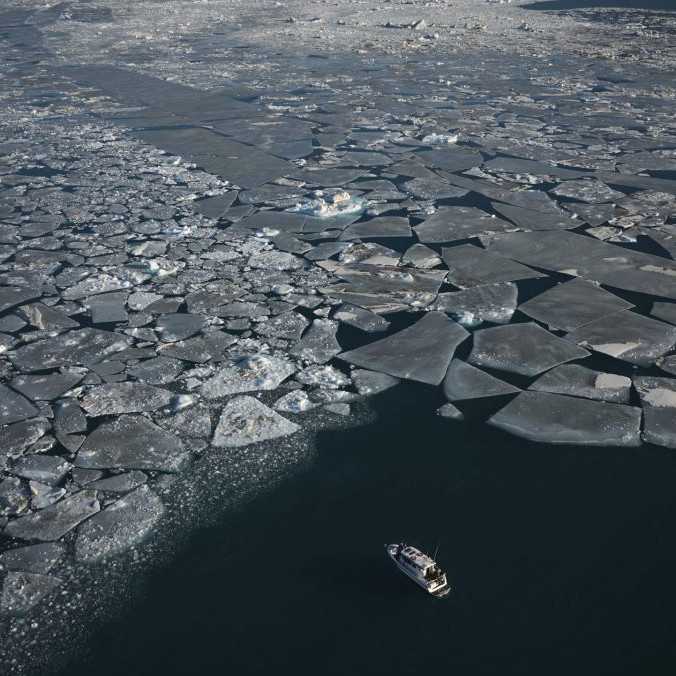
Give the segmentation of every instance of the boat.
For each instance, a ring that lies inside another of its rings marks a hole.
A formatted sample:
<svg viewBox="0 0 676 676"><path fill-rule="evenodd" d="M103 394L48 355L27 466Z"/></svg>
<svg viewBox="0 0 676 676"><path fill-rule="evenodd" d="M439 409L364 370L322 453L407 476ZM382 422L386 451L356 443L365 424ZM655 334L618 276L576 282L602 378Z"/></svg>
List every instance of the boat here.
<svg viewBox="0 0 676 676"><path fill-rule="evenodd" d="M398 568L405 574L430 594L439 597L447 595L450 591L446 575L435 561L435 560L414 547L405 543L385 545L387 553Z"/></svg>

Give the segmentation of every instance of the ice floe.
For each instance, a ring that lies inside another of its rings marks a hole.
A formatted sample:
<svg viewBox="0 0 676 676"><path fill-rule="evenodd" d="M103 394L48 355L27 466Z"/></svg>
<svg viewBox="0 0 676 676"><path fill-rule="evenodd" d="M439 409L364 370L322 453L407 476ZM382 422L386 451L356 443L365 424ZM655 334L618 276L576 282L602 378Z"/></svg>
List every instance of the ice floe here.
<svg viewBox="0 0 676 676"><path fill-rule="evenodd" d="M593 446L639 446L641 442L640 432L641 410L634 407L543 392L523 392L488 420L490 424L528 440L542 443Z"/></svg>

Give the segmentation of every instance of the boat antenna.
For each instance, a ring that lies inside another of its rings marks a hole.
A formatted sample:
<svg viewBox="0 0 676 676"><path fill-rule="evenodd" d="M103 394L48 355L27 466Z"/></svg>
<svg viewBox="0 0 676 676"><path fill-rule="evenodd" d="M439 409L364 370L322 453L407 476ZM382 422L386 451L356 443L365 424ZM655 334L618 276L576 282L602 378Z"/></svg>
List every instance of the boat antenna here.
<svg viewBox="0 0 676 676"><path fill-rule="evenodd" d="M437 544L435 550L434 557L433 555L433 560L436 561L437 556L439 548L439 541L437 541Z"/></svg>

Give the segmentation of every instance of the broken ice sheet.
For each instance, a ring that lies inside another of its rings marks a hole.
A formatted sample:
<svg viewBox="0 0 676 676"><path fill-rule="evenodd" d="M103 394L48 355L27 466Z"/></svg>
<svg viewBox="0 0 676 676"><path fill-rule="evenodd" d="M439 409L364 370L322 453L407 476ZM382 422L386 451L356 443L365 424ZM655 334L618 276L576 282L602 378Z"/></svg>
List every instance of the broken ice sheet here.
<svg viewBox="0 0 676 676"><path fill-rule="evenodd" d="M449 401L456 401L507 395L519 393L521 390L477 368L458 359L452 359L443 382L443 390L446 397Z"/></svg>
<svg viewBox="0 0 676 676"><path fill-rule="evenodd" d="M31 496L31 506L33 510L39 510L55 503L63 497L66 493L66 489L55 487L32 480L30 480L29 485Z"/></svg>
<svg viewBox="0 0 676 676"><path fill-rule="evenodd" d="M349 416L351 412L351 408L349 403L344 403L339 402L335 403L329 403L324 406L324 410L328 411L336 415L345 416Z"/></svg>
<svg viewBox="0 0 676 676"><path fill-rule="evenodd" d="M308 320L302 314L292 311L288 311L280 314L256 325L256 332L260 335L270 337L283 338L289 340L298 340L309 324Z"/></svg>
<svg viewBox="0 0 676 676"><path fill-rule="evenodd" d="M38 371L70 365L94 363L128 347L131 342L129 337L116 333L94 329L85 328L80 330L70 331L52 338L41 340L25 345L10 353L10 357L17 368L25 372Z"/></svg>
<svg viewBox="0 0 676 676"><path fill-rule="evenodd" d="M326 242L316 246L305 254L305 258L313 261L326 260L335 256L350 246L348 242Z"/></svg>
<svg viewBox="0 0 676 676"><path fill-rule="evenodd" d="M187 452L179 438L155 425L141 415L122 415L109 422L103 423L90 434L76 456L74 463L78 467L94 469L120 468L177 472L187 458Z"/></svg>
<svg viewBox="0 0 676 676"><path fill-rule="evenodd" d="M594 239L566 231L546 231L542 232L513 232L496 235L484 242L490 252L530 265L556 271L571 271L570 274L574 274L579 265L597 257L607 255L612 251L616 251L618 256L626 250L598 242Z"/></svg>
<svg viewBox="0 0 676 676"><path fill-rule="evenodd" d="M27 420L0 427L0 469L4 469L9 458L15 458L21 455L30 446L39 440L50 428L50 424L45 418L34 418Z"/></svg>
<svg viewBox="0 0 676 676"><path fill-rule="evenodd" d="M198 438L210 438L212 430L212 426L211 413L209 407L204 403L196 403L195 405L176 411L172 411L165 417L157 421L161 426L168 431L189 437Z"/></svg>
<svg viewBox="0 0 676 676"><path fill-rule="evenodd" d="M239 396L229 401L224 407L215 431L212 443L215 447L239 447L268 440L290 435L300 430L299 426L283 417L252 396Z"/></svg>
<svg viewBox="0 0 676 676"><path fill-rule="evenodd" d="M491 285L483 285L460 291L439 294L433 308L447 313L464 326L471 327L477 326L483 322L490 322L500 324L509 323L516 308L518 292L516 285L509 283Z"/></svg>
<svg viewBox="0 0 676 676"><path fill-rule="evenodd" d="M260 207L261 204L282 208L295 205L307 192L307 188L273 184L265 184L256 188L241 191L238 196L240 203L245 204L249 204Z"/></svg>
<svg viewBox="0 0 676 676"><path fill-rule="evenodd" d="M423 244L417 243L407 249L401 258L401 264L421 269L430 269L436 267L441 264L441 259L436 252Z"/></svg>
<svg viewBox="0 0 676 676"><path fill-rule="evenodd" d="M660 358L656 361L656 365L663 371L672 375L676 375L676 355L673 354Z"/></svg>
<svg viewBox="0 0 676 676"><path fill-rule="evenodd" d="M302 213L266 210L267 211L259 211L252 215L247 215L237 222L236 226L229 228L229 231L234 231L245 233L252 233L258 231L268 231L276 233L284 233L301 232L306 219L306 215ZM231 209L228 216L232 215L233 209Z"/></svg>
<svg viewBox="0 0 676 676"><path fill-rule="evenodd" d="M578 178L584 176L586 172L557 166L549 163L514 157L508 157L500 156L489 160L483 164L483 168L492 172L497 172L515 174L530 174L539 177L546 178L552 176L562 178Z"/></svg>
<svg viewBox="0 0 676 676"><path fill-rule="evenodd" d="M127 373L131 377L141 382L153 385L162 385L172 383L184 368L184 363L182 360L165 357L158 357L142 361L135 366L128 369Z"/></svg>
<svg viewBox="0 0 676 676"><path fill-rule="evenodd" d="M350 385L350 380L344 373L332 366L327 366L311 365L296 374L295 378L299 382L305 385L331 389L336 389Z"/></svg>
<svg viewBox="0 0 676 676"><path fill-rule="evenodd" d="M551 328L572 331L592 321L633 307L633 304L589 282L579 279L575 279L557 285L520 305L519 310L534 319L546 324Z"/></svg>
<svg viewBox="0 0 676 676"><path fill-rule="evenodd" d="M106 293L86 299L86 306L89 308L92 324L103 324L125 322L129 319L125 306L127 293Z"/></svg>
<svg viewBox="0 0 676 676"><path fill-rule="evenodd" d="M644 415L644 427L643 438L646 442L669 448L676 448L676 380L669 378L638 376L633 378L633 384L640 397Z"/></svg>
<svg viewBox="0 0 676 676"><path fill-rule="evenodd" d="M237 191L229 191L225 193L204 198L193 203L194 208L207 217L217 219L224 215L224 214L234 202L238 195Z"/></svg>
<svg viewBox="0 0 676 676"><path fill-rule="evenodd" d="M602 241L609 241L613 242L618 241L619 238L624 236L622 229L614 227L604 226L602 227L592 227L585 230L586 234L594 237Z"/></svg>
<svg viewBox="0 0 676 676"><path fill-rule="evenodd" d="M312 185L317 185L326 188L342 186L366 175L369 173L367 169L337 168L321 168L317 169L309 169L292 173L288 175Z"/></svg>
<svg viewBox="0 0 676 676"><path fill-rule="evenodd" d="M89 296L132 288L132 282L126 279L106 274L98 274L87 278L63 291L63 298L67 300L76 300L85 298Z"/></svg>
<svg viewBox="0 0 676 676"><path fill-rule="evenodd" d="M676 303L655 302L652 307L650 314L655 317L668 323L676 325Z"/></svg>
<svg viewBox="0 0 676 676"><path fill-rule="evenodd" d="M5 333L16 333L26 326L26 322L22 318L16 314L7 314L0 317L0 332Z"/></svg>
<svg viewBox="0 0 676 676"><path fill-rule="evenodd" d="M406 238L411 237L412 233L408 218L395 216L389 217L385 216L371 219L363 222L355 223L347 227L341 236L341 240L347 240L358 239Z"/></svg>
<svg viewBox="0 0 676 676"><path fill-rule="evenodd" d="M75 545L75 556L78 561L92 562L117 553L139 543L153 528L164 512L164 507L160 499L151 491L147 485L143 485L114 502L80 526Z"/></svg>
<svg viewBox="0 0 676 676"><path fill-rule="evenodd" d="M291 349L290 354L299 358L306 362L317 363L322 364L327 362L342 350L336 338L336 334L338 327L338 322L326 319L315 319L303 336Z"/></svg>
<svg viewBox="0 0 676 676"><path fill-rule="evenodd" d="M79 383L83 378L85 374L73 372L67 372L44 375L24 375L18 376L10 382L10 387L33 401L53 400L58 398Z"/></svg>
<svg viewBox="0 0 676 676"><path fill-rule="evenodd" d="M126 493L146 483L148 477L144 472L133 470L132 471L114 475L110 477L101 479L94 480L87 484L89 488L99 491L118 493ZM81 472L87 470L78 470Z"/></svg>
<svg viewBox="0 0 676 676"><path fill-rule="evenodd" d="M571 214L563 211L558 214L554 213L546 213L531 209L493 202L490 206L502 216L503 216L511 221L524 230L546 230L573 229L581 226L581 221L573 218Z"/></svg>
<svg viewBox="0 0 676 676"><path fill-rule="evenodd" d="M11 571L20 571L32 573L46 574L62 559L66 551L64 546L59 543L45 543L11 549L0 554L0 569Z"/></svg>
<svg viewBox="0 0 676 676"><path fill-rule="evenodd" d="M32 300L39 298L42 294L32 289L21 287L4 286L0 288L0 313L4 313L8 310L17 306L25 304Z"/></svg>
<svg viewBox="0 0 676 676"><path fill-rule="evenodd" d="M466 288L495 283L545 277L547 276L510 259L469 244L456 246L442 249L442 257L449 270L447 280L459 288Z"/></svg>
<svg viewBox="0 0 676 676"><path fill-rule="evenodd" d="M425 149L416 154L416 159L421 161L426 167L442 169L448 172L454 173L467 170L482 164L483 160L483 156L477 151L461 150L452 146L452 148Z"/></svg>
<svg viewBox="0 0 676 676"><path fill-rule="evenodd" d="M284 395L276 401L273 408L278 412L299 414L312 409L318 405L310 400L307 394L304 390L295 390Z"/></svg>
<svg viewBox="0 0 676 676"><path fill-rule="evenodd" d="M369 242L351 242L339 255L338 260L343 264L357 263L362 262L368 265L395 266L397 265L401 256L400 252L377 243Z"/></svg>
<svg viewBox="0 0 676 676"><path fill-rule="evenodd" d="M516 226L491 214L474 207L442 207L420 224L413 228L420 242L425 243L443 243L470 238L481 234L514 230Z"/></svg>
<svg viewBox="0 0 676 676"><path fill-rule="evenodd" d="M565 197L573 199L580 202L595 204L615 202L624 198L625 194L621 192L614 190L604 183L596 179L582 179L578 180L563 181L549 192L559 197Z"/></svg>
<svg viewBox="0 0 676 676"><path fill-rule="evenodd" d="M465 176L459 176L452 174L446 174L445 178L452 184L472 191L484 196L491 200L513 205L546 213L558 213L560 210L556 202L545 193L539 190L526 190L520 191L508 190L498 186L491 182L482 180L471 179Z"/></svg>
<svg viewBox="0 0 676 676"><path fill-rule="evenodd" d="M45 484L54 485L60 483L72 467L71 464L59 456L53 456L41 454L31 454L22 457L13 462L8 471L12 474L27 479L35 480Z"/></svg>
<svg viewBox="0 0 676 676"><path fill-rule="evenodd" d="M383 339L340 355L341 359L355 365L370 370L386 373L393 376L437 385L442 381L456 347L469 335L467 331L441 313L431 311L411 326Z"/></svg>
<svg viewBox="0 0 676 676"><path fill-rule="evenodd" d="M373 179L375 180L358 181L347 186L347 189L353 189L357 191L366 191L369 193L365 196L371 201L377 201L381 202L388 201L392 201L396 202L405 198L405 194L399 191L396 185L389 180L381 179Z"/></svg>
<svg viewBox="0 0 676 676"><path fill-rule="evenodd" d="M237 341L236 337L221 331L216 331L206 335L172 343L168 343L164 344L158 348L158 355L170 358L178 359L195 363L202 363L212 359L215 361L221 360L224 352L228 347Z"/></svg>
<svg viewBox="0 0 676 676"><path fill-rule="evenodd" d="M574 202L567 202L562 205L564 209L579 217L582 221L593 227L601 226L611 220L615 214L615 207L611 204L586 204Z"/></svg>
<svg viewBox="0 0 676 676"><path fill-rule="evenodd" d="M502 409L488 420L489 424L504 430L516 436L540 443L594 446L639 446L641 442L640 433L641 412L639 408L601 401L596 401L543 392L526 391L520 394Z"/></svg>
<svg viewBox="0 0 676 676"><path fill-rule="evenodd" d="M280 251L266 251L255 254L249 258L248 265L255 269L275 270L280 271L298 270L304 267L303 259L289 253Z"/></svg>
<svg viewBox="0 0 676 676"><path fill-rule="evenodd" d="M0 517L14 516L25 512L29 505L28 494L23 483L17 478L8 477L0 480Z"/></svg>
<svg viewBox="0 0 676 676"><path fill-rule="evenodd" d="M553 335L535 323L530 322L490 328L479 330L474 333L474 345L468 360L473 364L528 376L534 376L560 364L589 356L589 352Z"/></svg>
<svg viewBox="0 0 676 676"><path fill-rule="evenodd" d="M271 240L277 249L293 254L302 255L312 249L311 245L287 233L282 232L275 236Z"/></svg>
<svg viewBox="0 0 676 676"><path fill-rule="evenodd" d="M83 490L39 511L10 521L5 530L5 535L26 540L51 541L57 540L74 528L83 521L99 511L100 507L95 491Z"/></svg>
<svg viewBox="0 0 676 676"><path fill-rule="evenodd" d="M7 334L0 332L0 355L6 352L12 347L16 344L17 340L11 336Z"/></svg>
<svg viewBox="0 0 676 676"><path fill-rule="evenodd" d="M286 379L296 371L296 366L287 360L262 354L240 358L222 367L215 376L205 382L201 389L201 394L208 399L214 399L237 393L276 389Z"/></svg>
<svg viewBox="0 0 676 676"><path fill-rule="evenodd" d="M337 266L333 273L342 280L331 285L320 289L320 293L381 313L395 311L404 307L422 308L427 306L434 300L446 274L445 271L421 270L396 266L382 266L360 263L351 265Z"/></svg>
<svg viewBox="0 0 676 676"><path fill-rule="evenodd" d="M624 376L598 371L576 364L563 364L545 373L530 385L528 389L605 401L620 403L628 403L630 398L631 380Z"/></svg>
<svg viewBox="0 0 676 676"><path fill-rule="evenodd" d="M52 593L61 583L60 579L50 575L18 571L8 573L4 581L0 598L0 611L4 614L17 615L25 613L35 606L45 597Z"/></svg>
<svg viewBox="0 0 676 676"><path fill-rule="evenodd" d="M351 378L358 393L363 396L371 396L387 390L399 384L400 380L387 374L363 369L354 369L351 373Z"/></svg>
<svg viewBox="0 0 676 676"><path fill-rule="evenodd" d="M124 382L105 384L91 388L84 397L81 403L88 415L93 417L107 415L153 411L168 405L171 401L173 396L170 391L141 383Z"/></svg>
<svg viewBox="0 0 676 676"><path fill-rule="evenodd" d="M393 163L393 160L383 153L364 151L349 151L342 155L341 160L341 166L348 166L353 165L361 168L372 167L385 167Z"/></svg>
<svg viewBox="0 0 676 676"><path fill-rule="evenodd" d="M370 311L364 308L349 304L342 304L333 314L334 319L365 332L370 333L382 332L388 329L390 322L385 319L381 316Z"/></svg>
<svg viewBox="0 0 676 676"><path fill-rule="evenodd" d="M26 398L17 392L13 391L4 385L0 384L0 425L4 425L35 417L39 412L37 408Z"/></svg>
<svg viewBox="0 0 676 676"><path fill-rule="evenodd" d="M596 240L592 238L567 231L498 233L485 243L491 251L524 263L581 277L612 287L669 298L676 298L676 269L674 261Z"/></svg>
<svg viewBox="0 0 676 676"><path fill-rule="evenodd" d="M468 194L467 190L450 184L439 177L435 176L431 177L420 177L410 180L403 184L403 188L409 193L422 200L436 200L454 198L461 198Z"/></svg>
<svg viewBox="0 0 676 676"><path fill-rule="evenodd" d="M658 359L676 346L676 327L635 313L631 311L626 310L606 316L585 324L567 335L566 339L577 344L630 363L645 367L650 366Z"/></svg>
<svg viewBox="0 0 676 676"><path fill-rule="evenodd" d="M438 408L436 412L440 417L458 422L463 421L464 419L464 414L456 407L452 403L447 403Z"/></svg>
<svg viewBox="0 0 676 676"><path fill-rule="evenodd" d="M155 329L163 342L176 342L184 340L194 335L203 329L206 324L205 318L201 315L182 313L174 313L160 316L156 322Z"/></svg>

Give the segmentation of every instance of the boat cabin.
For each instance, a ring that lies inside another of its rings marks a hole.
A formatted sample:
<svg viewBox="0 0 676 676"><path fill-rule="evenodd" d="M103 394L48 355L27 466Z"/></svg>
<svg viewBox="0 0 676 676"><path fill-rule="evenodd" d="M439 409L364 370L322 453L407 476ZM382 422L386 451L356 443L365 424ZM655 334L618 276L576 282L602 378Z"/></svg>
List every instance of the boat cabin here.
<svg viewBox="0 0 676 676"><path fill-rule="evenodd" d="M433 580L440 576L442 572L433 559L424 554L414 547L407 546L400 550L398 560L408 566L415 574L423 576L427 580Z"/></svg>

